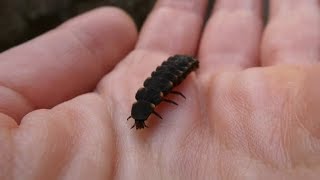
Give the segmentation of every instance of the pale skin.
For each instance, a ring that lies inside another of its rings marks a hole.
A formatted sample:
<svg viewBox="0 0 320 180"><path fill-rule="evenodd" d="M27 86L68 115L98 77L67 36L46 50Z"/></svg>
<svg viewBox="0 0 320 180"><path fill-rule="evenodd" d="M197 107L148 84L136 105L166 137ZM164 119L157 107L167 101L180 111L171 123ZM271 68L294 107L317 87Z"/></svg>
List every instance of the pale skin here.
<svg viewBox="0 0 320 180"><path fill-rule="evenodd" d="M255 0L218 0L213 12L204 27L204 13L207 7L206 0L188 1L159 0L138 35L132 20L120 10L113 8L98 9L76 18L38 38L0 54L0 179L199 179L319 179L320 172L320 0L271 0L269 21L265 28L262 22L262 2ZM140 130L130 129L134 121L127 121L136 92L155 67L172 54L186 54L196 56L200 62L200 68L175 89L185 94L187 100L170 94L168 98L177 102L179 106L163 103L157 109L163 120L153 115L145 122L150 128Z"/></svg>

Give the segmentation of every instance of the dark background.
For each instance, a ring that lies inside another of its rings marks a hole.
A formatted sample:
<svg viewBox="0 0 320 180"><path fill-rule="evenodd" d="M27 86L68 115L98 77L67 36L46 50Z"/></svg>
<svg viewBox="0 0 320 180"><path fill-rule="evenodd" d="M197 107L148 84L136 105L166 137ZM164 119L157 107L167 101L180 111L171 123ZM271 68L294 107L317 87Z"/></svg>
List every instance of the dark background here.
<svg viewBox="0 0 320 180"><path fill-rule="evenodd" d="M116 6L121 8L131 15L136 23L138 28L140 28L155 2L155 0L0 0L0 52L31 39L57 26L68 19L94 8L101 6L108 6L106 5ZM211 6L215 0L209 0Z"/></svg>

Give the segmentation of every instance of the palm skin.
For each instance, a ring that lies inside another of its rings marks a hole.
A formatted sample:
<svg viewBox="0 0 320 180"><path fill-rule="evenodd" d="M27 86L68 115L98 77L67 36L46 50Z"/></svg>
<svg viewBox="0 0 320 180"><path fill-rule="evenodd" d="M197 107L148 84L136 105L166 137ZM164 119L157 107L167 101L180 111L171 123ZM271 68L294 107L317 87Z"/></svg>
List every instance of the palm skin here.
<svg viewBox="0 0 320 180"><path fill-rule="evenodd" d="M163 25L175 12L183 13L177 6L194 9L196 13L202 14L206 6L205 1L176 4L169 1L160 1L144 27L134 50L130 52L135 41L136 33L128 33L128 43L118 45L128 47L110 59L120 59L129 52L119 63L106 64L106 69L114 66L99 82L94 91L86 94L75 90L73 95L65 95L59 100L47 100L28 114L24 116L19 126L17 125L19 113L29 111L4 111L1 115L1 144L0 179L194 179L316 179L320 176L319 113L320 102L318 77L320 72L319 59L320 36L319 11L309 16L305 25L308 33L298 36L292 35L287 42L277 41L278 36L291 35L276 29L291 29L294 23L279 23L277 18L269 24L262 36L260 20L256 17L259 12L259 1L250 1L253 7L249 13L241 9L248 7L220 0L216 8L218 13L223 8L239 8L239 13L232 14L224 21L218 21L225 17L225 11L212 15L214 18L208 22L197 50L202 25L195 13L185 15L189 21L184 22L183 18L179 21L187 26L194 23L191 30L185 31L173 26L166 31L165 35L175 37L176 45L168 38L161 42L164 36L151 36L158 25ZM179 106L162 103L155 109L163 116L162 120L152 115L145 123L150 127L140 130L130 129L134 121L127 121L136 92L154 69L171 54L196 54L200 61L200 68L175 89L182 92L187 98L171 95L167 97L177 102ZM232 37L234 27L241 32L241 36ZM92 83L78 86L88 90ZM53 108L40 110L52 104ZM220 32L220 36L212 36L216 32ZM237 16L237 21L233 21L233 16ZM132 32L134 28L125 26ZM261 56L258 50L261 44ZM75 98L66 101L70 96ZM160 8L173 6L168 9ZM155 23L156 18L160 24Z"/></svg>
<svg viewBox="0 0 320 180"><path fill-rule="evenodd" d="M150 128L136 131L130 129L132 122L126 124L125 120L134 99L135 90L139 88L143 81L164 57L156 56L159 62L153 61L145 66L145 70L137 75L134 69L139 69L139 64L121 65L101 82L97 92L105 92L102 97L111 97L109 106L113 114L112 119L120 119L114 122L116 142L123 142L119 147L119 151L117 155L119 166L118 174L120 179L125 179L132 176L138 179L148 179L156 174L163 179L187 179L236 178L245 179L252 176L254 179L283 177L300 179L305 176L304 171L310 171L307 177L317 177L317 171L312 171L306 167L317 166L319 152L317 131L319 131L317 123L319 100L314 80L319 71L319 67L309 66L301 67L286 65L277 67L248 69L244 71L220 73L205 80L193 73L178 89L186 95L187 99L171 96L179 103L178 107L162 103L157 110L162 115L163 121L154 116L150 116L146 123ZM128 78L122 76L125 72L132 75Z"/></svg>

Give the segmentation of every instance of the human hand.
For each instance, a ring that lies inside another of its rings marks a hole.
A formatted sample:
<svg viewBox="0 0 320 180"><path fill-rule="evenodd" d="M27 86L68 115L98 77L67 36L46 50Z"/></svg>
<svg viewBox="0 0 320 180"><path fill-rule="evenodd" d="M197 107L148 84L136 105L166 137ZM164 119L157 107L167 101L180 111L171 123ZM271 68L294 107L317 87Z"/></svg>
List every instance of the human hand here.
<svg viewBox="0 0 320 180"><path fill-rule="evenodd" d="M219 1L203 32L201 30L206 1L164 1L159 1L143 28L134 50L100 81L94 92L75 97L91 89L102 74L111 70L114 64L132 48L136 35L131 22L122 15L112 15L102 10L92 13L90 21L83 17L60 28L77 30L80 34L72 44L67 42L73 40L58 30L30 43L4 53L0 72L7 72L0 75L3 86L16 90L11 92L4 88L0 94L2 98L1 139L1 178L34 179L178 179L315 179L319 177L319 118L318 107L320 102L318 77L319 71L320 28L319 1L301 1L293 3L288 0L271 2L270 22L263 33L260 2L253 0L243 2L228 0ZM162 104L156 109L163 117L162 121L151 115L146 123L150 128L138 131L130 129L133 121L126 121L137 90L155 67L172 54L184 54L197 55L201 65L197 72L186 79L177 89L186 95L186 100L172 96L168 97L180 103L178 107ZM15 72L11 70L18 65L30 65ZM48 49L54 51L46 57L40 57L39 52L43 56L48 53ZM34 110L40 108L56 106L49 110ZM104 64L99 72L96 62ZM21 72L22 75L11 76L7 74ZM118 24L113 21L116 17L123 22ZM115 27L119 27L118 31L107 32ZM22 118L21 126L15 125ZM36 52L29 50L36 46ZM289 8L291 13L289 18L287 14ZM71 96L76 98L66 102ZM107 41L100 38L106 36ZM9 97L7 92L14 94ZM48 43L56 39L55 43Z"/></svg>

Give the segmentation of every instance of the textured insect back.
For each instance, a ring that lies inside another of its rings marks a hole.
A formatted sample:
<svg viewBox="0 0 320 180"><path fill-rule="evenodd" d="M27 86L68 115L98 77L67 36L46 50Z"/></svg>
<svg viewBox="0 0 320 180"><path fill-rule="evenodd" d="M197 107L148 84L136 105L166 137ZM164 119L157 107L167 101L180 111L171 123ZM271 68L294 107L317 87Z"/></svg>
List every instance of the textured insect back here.
<svg viewBox="0 0 320 180"><path fill-rule="evenodd" d="M136 98L137 101L144 101L149 102L155 105L158 105L162 100L163 93L162 92L151 89L144 88L140 88L136 94L135 98Z"/></svg>
<svg viewBox="0 0 320 180"><path fill-rule="evenodd" d="M178 105L177 103L164 97L170 93L179 95L185 98L185 96L180 92L171 90L176 86L180 84L192 71L199 67L199 61L189 56L180 55L176 55L170 57L159 66L151 74L144 82L143 87L138 90L135 97L137 101L132 105L131 114L127 120L131 119L132 117L135 121L134 125L130 128L136 127L136 129L141 129L147 127L145 122L151 114L155 115L162 119L162 117L158 113L154 111L154 108L163 101L171 104Z"/></svg>

